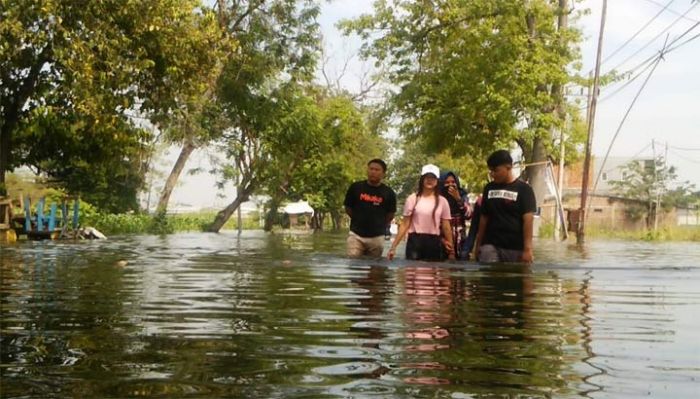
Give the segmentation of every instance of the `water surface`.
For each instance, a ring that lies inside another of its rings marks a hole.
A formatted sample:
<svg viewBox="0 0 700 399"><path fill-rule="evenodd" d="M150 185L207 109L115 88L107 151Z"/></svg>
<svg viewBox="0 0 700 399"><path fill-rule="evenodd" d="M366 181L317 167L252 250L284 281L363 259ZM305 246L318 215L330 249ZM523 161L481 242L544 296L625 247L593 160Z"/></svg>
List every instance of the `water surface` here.
<svg viewBox="0 0 700 399"><path fill-rule="evenodd" d="M700 397L700 245L687 243L660 244L613 241L590 243L584 248L538 240L534 266L358 260L343 259L344 236L335 234L266 235L260 232L245 232L239 239L235 233L124 237L92 242L24 242L0 247L0 398L242 397L283 398L490 398L494 397L687 398Z"/></svg>

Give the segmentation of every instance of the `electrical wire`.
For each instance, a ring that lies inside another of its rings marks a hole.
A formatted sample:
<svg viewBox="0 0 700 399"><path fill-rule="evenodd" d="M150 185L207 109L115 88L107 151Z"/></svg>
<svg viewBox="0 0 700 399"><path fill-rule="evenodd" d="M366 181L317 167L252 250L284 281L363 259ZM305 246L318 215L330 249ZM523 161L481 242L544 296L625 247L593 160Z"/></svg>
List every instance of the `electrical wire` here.
<svg viewBox="0 0 700 399"><path fill-rule="evenodd" d="M593 188L592 193L595 193L597 187L601 176L602 171L609 156L613 145L633 107L643 91L657 67L663 59L663 55L668 42L668 37L667 37L660 54L657 58L652 69L647 76L641 87L640 87L622 119L609 145L605 156L601 164L599 173L597 175ZM590 202L587 207L590 208ZM588 208L585 212L588 213Z"/></svg>
<svg viewBox="0 0 700 399"><path fill-rule="evenodd" d="M694 22L700 22L700 21L697 20L692 18L686 17L680 13L672 9L668 9L668 13L669 12L678 16L679 15L680 15L685 19ZM644 0L647 1L649 3L651 3L660 7L663 7L663 4L653 0Z"/></svg>
<svg viewBox="0 0 700 399"><path fill-rule="evenodd" d="M618 69L619 67L623 65L649 46L659 38L681 20L682 16L675 20L655 36L644 45L632 54L619 63L614 67L610 69L610 71ZM683 15L684 16L694 9L700 2L696 2L689 7Z"/></svg>
<svg viewBox="0 0 700 399"><path fill-rule="evenodd" d="M597 103L601 103L606 100L607 100L620 92L641 76L644 72L650 68L654 63L649 61L656 61L661 57L670 53L700 37L700 33L677 45L672 46L677 42L700 25L700 22L697 22L677 37L673 39L666 50L657 54L651 56L634 68L629 71L631 71L642 66L642 65L647 64L639 73L632 78L628 80L620 87L613 92L600 99ZM577 110L584 110L588 107L581 107Z"/></svg>
<svg viewBox="0 0 700 399"><path fill-rule="evenodd" d="M662 9L649 20L627 40L610 54L603 59L601 63L602 65L606 62L620 51L625 47L633 40L664 12L668 9L668 7L676 0L670 0Z"/></svg>

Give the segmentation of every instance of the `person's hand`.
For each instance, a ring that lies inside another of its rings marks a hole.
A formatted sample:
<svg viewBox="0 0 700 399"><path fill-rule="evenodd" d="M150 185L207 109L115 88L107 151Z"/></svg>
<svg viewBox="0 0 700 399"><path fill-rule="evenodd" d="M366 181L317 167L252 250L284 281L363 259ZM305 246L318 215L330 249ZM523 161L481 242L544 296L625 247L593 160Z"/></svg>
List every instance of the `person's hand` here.
<svg viewBox="0 0 700 399"><path fill-rule="evenodd" d="M387 254L387 259L392 261L395 256L395 248L391 247L393 248L390 248Z"/></svg>
<svg viewBox="0 0 700 399"><path fill-rule="evenodd" d="M524 249L521 257L521 261L527 263L531 263L535 260L534 259L532 248L527 248L525 249Z"/></svg>
<svg viewBox="0 0 700 399"><path fill-rule="evenodd" d="M452 196L455 200L459 201L461 198L459 192L455 186L449 186L448 190L448 194Z"/></svg>
<svg viewBox="0 0 700 399"><path fill-rule="evenodd" d="M448 253L454 253L454 247L452 243L446 239L442 237L442 241L443 245Z"/></svg>

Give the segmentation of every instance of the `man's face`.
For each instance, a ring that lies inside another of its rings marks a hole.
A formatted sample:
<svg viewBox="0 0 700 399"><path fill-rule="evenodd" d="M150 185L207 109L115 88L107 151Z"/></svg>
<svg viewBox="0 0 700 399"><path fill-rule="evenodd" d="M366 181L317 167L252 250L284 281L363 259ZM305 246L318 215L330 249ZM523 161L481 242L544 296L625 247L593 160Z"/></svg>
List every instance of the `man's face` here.
<svg viewBox="0 0 700 399"><path fill-rule="evenodd" d="M491 177L495 183L508 183L509 181L511 166L509 165L500 165L493 168L489 168L489 173Z"/></svg>
<svg viewBox="0 0 700 399"><path fill-rule="evenodd" d="M377 183L381 182L384 177L384 171L381 165L377 163L369 163L367 171L367 179L372 183Z"/></svg>

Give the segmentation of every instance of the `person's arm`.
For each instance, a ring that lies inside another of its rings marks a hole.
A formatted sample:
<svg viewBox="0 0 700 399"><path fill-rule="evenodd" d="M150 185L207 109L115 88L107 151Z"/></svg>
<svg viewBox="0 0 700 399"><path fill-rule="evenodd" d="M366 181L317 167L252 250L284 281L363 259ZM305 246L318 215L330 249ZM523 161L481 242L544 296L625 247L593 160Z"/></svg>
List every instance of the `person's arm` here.
<svg viewBox="0 0 700 399"><path fill-rule="evenodd" d="M474 251L474 259L478 261L479 253L480 249L489 219L488 215L481 213L479 221L479 225Z"/></svg>
<svg viewBox="0 0 700 399"><path fill-rule="evenodd" d="M396 249L399 244L408 231L410 226L411 220L411 216L405 216L403 217L396 236L387 254L387 258L390 260L394 259Z"/></svg>
<svg viewBox="0 0 700 399"><path fill-rule="evenodd" d="M351 219L352 217L352 212L354 205L353 193L355 184L351 184L349 188L347 189L344 200L344 205L346 213Z"/></svg>
<svg viewBox="0 0 700 399"><path fill-rule="evenodd" d="M455 259L455 252L451 225L449 220L443 219L441 222L441 226L444 238L445 246L447 250L448 254L448 259L453 260Z"/></svg>
<svg viewBox="0 0 700 399"><path fill-rule="evenodd" d="M534 259L533 252L532 237L533 239L533 226L534 214L530 212L523 214L523 252L521 262L532 263Z"/></svg>

